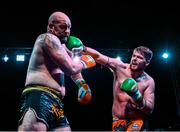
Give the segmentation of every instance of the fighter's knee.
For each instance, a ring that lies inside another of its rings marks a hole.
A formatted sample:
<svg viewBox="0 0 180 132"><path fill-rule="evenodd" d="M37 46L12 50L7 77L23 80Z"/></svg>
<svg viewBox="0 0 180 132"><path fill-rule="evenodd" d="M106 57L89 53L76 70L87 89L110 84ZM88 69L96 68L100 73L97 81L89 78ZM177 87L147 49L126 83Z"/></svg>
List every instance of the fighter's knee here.
<svg viewBox="0 0 180 132"><path fill-rule="evenodd" d="M18 132L31 131L32 131L32 126L27 125L23 124L21 124L18 128Z"/></svg>
<svg viewBox="0 0 180 132"><path fill-rule="evenodd" d="M18 131L20 132L25 131L46 131L47 130L46 125L40 122L36 122L38 123L34 123L30 125L22 124L18 127Z"/></svg>
<svg viewBox="0 0 180 132"><path fill-rule="evenodd" d="M38 131L46 131L47 129L45 124L41 122L37 122L36 124L33 124L32 128L33 126L33 130Z"/></svg>
<svg viewBox="0 0 180 132"><path fill-rule="evenodd" d="M45 131L47 129L45 124L41 122L37 121L37 118L35 114L35 110L34 112L33 109L28 109L24 115L21 122L22 122L18 129L18 131Z"/></svg>

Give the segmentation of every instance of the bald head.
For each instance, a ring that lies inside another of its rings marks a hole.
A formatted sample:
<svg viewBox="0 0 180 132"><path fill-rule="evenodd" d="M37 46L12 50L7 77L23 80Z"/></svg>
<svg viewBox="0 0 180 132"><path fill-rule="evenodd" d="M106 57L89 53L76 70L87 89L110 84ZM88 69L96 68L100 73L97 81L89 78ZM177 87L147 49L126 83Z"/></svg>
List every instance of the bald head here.
<svg viewBox="0 0 180 132"><path fill-rule="evenodd" d="M57 11L57 12L52 13L49 18L48 20L47 31L49 33L51 33L58 37L62 43L65 43L67 40L67 38L70 34L71 22L69 18L65 13Z"/></svg>
<svg viewBox="0 0 180 132"><path fill-rule="evenodd" d="M61 12L55 12L51 14L48 20L48 23L57 23L61 21L65 21L69 23L70 23L70 19L69 18L65 13Z"/></svg>

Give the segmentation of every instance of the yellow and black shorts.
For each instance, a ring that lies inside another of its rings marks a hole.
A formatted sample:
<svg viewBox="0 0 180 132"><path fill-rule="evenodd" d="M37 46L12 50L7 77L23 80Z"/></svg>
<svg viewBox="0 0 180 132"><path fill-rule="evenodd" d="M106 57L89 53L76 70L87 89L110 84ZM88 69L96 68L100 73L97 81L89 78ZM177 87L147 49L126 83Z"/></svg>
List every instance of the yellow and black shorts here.
<svg viewBox="0 0 180 132"><path fill-rule="evenodd" d="M68 122L66 117L64 114L64 109L63 111L64 105L62 99L61 93L51 88L47 87L34 85L35 86L26 86L26 87L23 91L21 98L21 106L20 110L21 118L19 122L20 123L21 123L25 113L29 109L33 110L34 114L35 113L37 120L42 122L45 123L48 129L49 130L50 130L57 127L65 127L69 126L69 122Z"/></svg>

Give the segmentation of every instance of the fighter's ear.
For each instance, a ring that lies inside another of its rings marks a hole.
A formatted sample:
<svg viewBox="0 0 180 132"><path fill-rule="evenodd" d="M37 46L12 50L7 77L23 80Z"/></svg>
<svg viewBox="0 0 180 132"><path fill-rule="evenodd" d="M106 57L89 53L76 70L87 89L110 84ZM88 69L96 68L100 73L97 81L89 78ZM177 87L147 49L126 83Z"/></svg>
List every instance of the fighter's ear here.
<svg viewBox="0 0 180 132"><path fill-rule="evenodd" d="M51 29L51 31L54 27L55 26L51 23L48 24L49 29Z"/></svg>
<svg viewBox="0 0 180 132"><path fill-rule="evenodd" d="M146 62L145 64L146 68L150 63L151 62Z"/></svg>

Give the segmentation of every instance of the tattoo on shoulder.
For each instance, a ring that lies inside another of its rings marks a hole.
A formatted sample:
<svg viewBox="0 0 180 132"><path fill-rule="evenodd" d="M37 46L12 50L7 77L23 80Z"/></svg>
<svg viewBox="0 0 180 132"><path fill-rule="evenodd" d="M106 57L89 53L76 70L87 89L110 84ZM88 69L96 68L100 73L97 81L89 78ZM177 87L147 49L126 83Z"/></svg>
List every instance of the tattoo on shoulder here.
<svg viewBox="0 0 180 132"><path fill-rule="evenodd" d="M45 37L45 43L49 46L47 47L52 48L58 50L59 50L59 49L61 46L61 44L58 38L55 36L51 34L47 34Z"/></svg>
<svg viewBox="0 0 180 132"><path fill-rule="evenodd" d="M147 75L143 73L142 75L135 79L137 82L141 82L146 81L148 80L148 76Z"/></svg>

